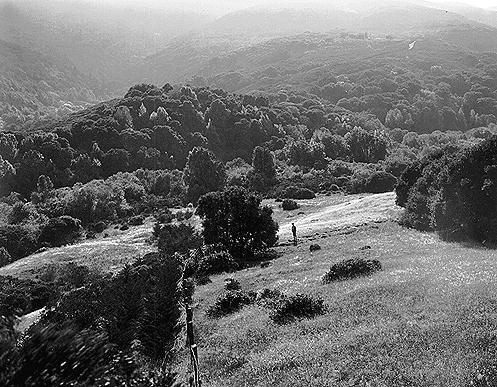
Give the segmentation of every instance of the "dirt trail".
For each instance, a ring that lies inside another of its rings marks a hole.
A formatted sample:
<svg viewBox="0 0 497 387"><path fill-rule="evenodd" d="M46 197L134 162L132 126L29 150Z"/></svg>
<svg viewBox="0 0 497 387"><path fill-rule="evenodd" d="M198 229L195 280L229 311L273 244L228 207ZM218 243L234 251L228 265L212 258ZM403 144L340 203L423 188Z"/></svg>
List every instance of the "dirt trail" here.
<svg viewBox="0 0 497 387"><path fill-rule="evenodd" d="M395 205L395 193L390 192L386 193L371 195L359 198L351 196L349 201L342 203L329 205L316 212L298 217L287 219L280 223L279 238L283 241L291 238L291 223L294 221L297 227L299 236L308 236L318 231L325 231L339 230L344 228L358 226L374 222L380 222L391 219L396 218L400 213L401 208Z"/></svg>

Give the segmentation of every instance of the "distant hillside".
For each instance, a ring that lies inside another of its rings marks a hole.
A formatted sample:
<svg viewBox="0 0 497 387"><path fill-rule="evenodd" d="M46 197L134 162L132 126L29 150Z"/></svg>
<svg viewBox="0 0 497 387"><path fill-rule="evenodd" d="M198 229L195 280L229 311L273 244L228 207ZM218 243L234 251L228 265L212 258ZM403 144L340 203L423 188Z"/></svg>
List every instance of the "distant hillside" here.
<svg viewBox="0 0 497 387"><path fill-rule="evenodd" d="M57 116L79 110L98 101L92 86L95 82L81 74L74 66L69 63L53 59L34 51L0 40L0 127L7 129L19 124L49 116ZM100 98L106 97L100 94Z"/></svg>
<svg viewBox="0 0 497 387"><path fill-rule="evenodd" d="M0 0L0 39L23 46L53 57L60 57L73 63L79 71L98 80L102 84L122 93L130 82L128 77L131 66L139 62L141 57L153 54L166 44L173 37L183 34L208 22L211 18L194 13L173 13L142 7L116 4L112 5L99 2L82 1L78 2L67 2L56 0L32 2L28 0L4 1Z"/></svg>

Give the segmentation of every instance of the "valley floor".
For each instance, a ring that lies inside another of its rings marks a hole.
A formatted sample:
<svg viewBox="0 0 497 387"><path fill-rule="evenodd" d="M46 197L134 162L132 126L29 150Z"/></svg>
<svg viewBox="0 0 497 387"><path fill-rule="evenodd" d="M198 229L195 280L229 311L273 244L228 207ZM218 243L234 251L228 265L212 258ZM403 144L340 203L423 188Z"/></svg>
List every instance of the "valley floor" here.
<svg viewBox="0 0 497 387"><path fill-rule="evenodd" d="M279 221L281 246L276 249L283 255L264 268L255 267L231 274L213 276L211 284L197 287L195 294L195 323L199 349L199 358L204 385L217 386L466 386L486 368L497 364L497 255L495 250L442 242L436 235L402 228L393 220L401 210L394 205L394 194L343 196L324 197L302 202L302 208L289 214L275 207L275 217ZM244 290L278 289L290 293L298 292L320 296L328 305L328 313L313 319L306 319L285 325L277 325L270 320L267 310L253 304L232 315L216 319L207 316L205 312L223 290L224 280L229 277L237 279ZM364 257L380 259L384 270L371 276L325 285L320 280L332 263L351 257ZM302 237L296 248L288 242L290 225L294 220ZM186 354L177 367L185 372L189 364ZM323 249L310 254L310 243L319 243Z"/></svg>

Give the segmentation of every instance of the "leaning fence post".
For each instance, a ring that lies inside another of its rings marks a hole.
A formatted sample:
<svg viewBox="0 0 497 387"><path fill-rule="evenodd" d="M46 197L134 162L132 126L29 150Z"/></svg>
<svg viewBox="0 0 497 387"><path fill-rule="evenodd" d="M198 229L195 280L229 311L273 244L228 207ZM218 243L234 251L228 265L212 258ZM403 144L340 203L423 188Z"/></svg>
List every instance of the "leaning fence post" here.
<svg viewBox="0 0 497 387"><path fill-rule="evenodd" d="M193 370L193 380L191 385L195 387L201 387L201 382L199 378L199 370L198 353L197 346L195 342L193 326L193 312L190 305L186 305L186 315L187 337L187 345L190 352L191 362Z"/></svg>

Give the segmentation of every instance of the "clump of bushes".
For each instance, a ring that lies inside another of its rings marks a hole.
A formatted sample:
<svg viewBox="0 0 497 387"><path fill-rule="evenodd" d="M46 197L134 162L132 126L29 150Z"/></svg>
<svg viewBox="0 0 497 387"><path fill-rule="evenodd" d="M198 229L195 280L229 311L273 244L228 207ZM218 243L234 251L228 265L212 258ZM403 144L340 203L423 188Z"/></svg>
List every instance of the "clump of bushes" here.
<svg viewBox="0 0 497 387"><path fill-rule="evenodd" d="M232 272L238 269L239 265L228 252L224 251L216 251L201 257L198 263L197 271L197 275L204 276L226 272Z"/></svg>
<svg viewBox="0 0 497 387"><path fill-rule="evenodd" d="M310 245L310 249L309 247L310 252L312 252L316 251L321 250L321 246L318 244L314 244Z"/></svg>
<svg viewBox="0 0 497 387"><path fill-rule="evenodd" d="M232 278L229 278L225 280L225 287L224 285L225 290L230 291L242 290L241 289L240 282Z"/></svg>
<svg viewBox="0 0 497 387"><path fill-rule="evenodd" d="M229 290L226 291L216 299L215 304L208 310L208 314L213 317L220 317L229 314L233 313L241 309L243 306L252 304L256 298L256 294L252 292L247 292L240 290Z"/></svg>
<svg viewBox="0 0 497 387"><path fill-rule="evenodd" d="M369 176L366 181L364 187L365 192L374 193L380 193L389 192L393 190L397 183L397 178L391 174L387 172L383 171L378 171Z"/></svg>
<svg viewBox="0 0 497 387"><path fill-rule="evenodd" d="M311 318L325 313L326 309L323 299L309 295L301 294L289 295L291 296L283 295L278 296L276 293L277 298L277 302L271 303L272 310L270 313L270 317L275 323L282 324L290 322L297 318Z"/></svg>
<svg viewBox="0 0 497 387"><path fill-rule="evenodd" d="M358 258L353 258L351 259L343 260L332 265L330 269L323 278L323 283L329 283L331 282L354 278L360 276L369 275L377 271L381 270L381 264L378 260Z"/></svg>
<svg viewBox="0 0 497 387"><path fill-rule="evenodd" d="M143 224L145 219L146 218L142 215L132 216L128 221L128 224L132 226L138 226Z"/></svg>
<svg viewBox="0 0 497 387"><path fill-rule="evenodd" d="M12 262L12 259L10 255L7 250L3 247L0 247L0 267L6 266Z"/></svg>
<svg viewBox="0 0 497 387"><path fill-rule="evenodd" d="M107 228L107 224L103 221L98 221L100 222L93 223L89 225L89 228L90 232L95 233L101 233Z"/></svg>
<svg viewBox="0 0 497 387"><path fill-rule="evenodd" d="M6 316L19 315L23 315L48 305L49 301L56 295L57 289L53 286L42 281L37 281L26 279L20 279L9 276L0 276L0 315Z"/></svg>
<svg viewBox="0 0 497 387"><path fill-rule="evenodd" d="M40 228L36 225L12 224L0 225L0 247L3 247L9 254L13 261L17 260L30 254L37 250L39 247L38 239L40 234Z"/></svg>
<svg viewBox="0 0 497 387"><path fill-rule="evenodd" d="M197 279L206 278L211 275L226 272L232 272L237 270L240 266L227 251L223 250L222 246L210 245L199 248L184 259L184 274L185 278L193 277Z"/></svg>
<svg viewBox="0 0 497 387"><path fill-rule="evenodd" d="M311 190L307 188L292 186L290 186L283 190L282 195L283 198L290 199L311 199L315 198L315 193Z"/></svg>
<svg viewBox="0 0 497 387"><path fill-rule="evenodd" d="M299 207L298 203L296 201L289 199L284 199L281 205L283 210L288 211L298 209Z"/></svg>
<svg viewBox="0 0 497 387"><path fill-rule="evenodd" d="M256 299L259 304L264 307L270 309L270 318L275 322L279 324L288 323L299 318L311 318L326 312L326 306L321 298L303 294L287 295L277 290L265 288L257 293Z"/></svg>
<svg viewBox="0 0 497 387"><path fill-rule="evenodd" d="M156 220L158 224L165 224L170 223L174 220L175 216L174 216L169 208L164 208L157 211L154 215Z"/></svg>
<svg viewBox="0 0 497 387"><path fill-rule="evenodd" d="M202 239L196 229L191 225L182 223L178 224L164 224L156 223L153 231L153 235L157 240L159 251L167 255L173 254L177 252L181 254L187 254L192 249L196 249L202 245Z"/></svg>
<svg viewBox="0 0 497 387"><path fill-rule="evenodd" d="M50 246L60 246L72 243L82 235L82 229L80 220L69 216L62 216L60 217L50 219L42 228L39 240L40 243L49 245Z"/></svg>

